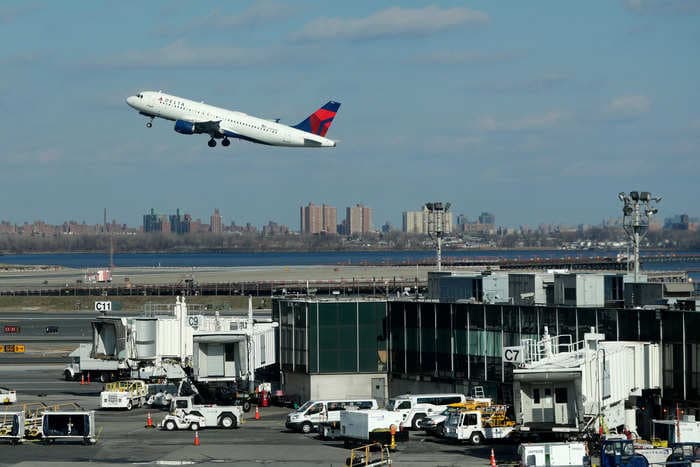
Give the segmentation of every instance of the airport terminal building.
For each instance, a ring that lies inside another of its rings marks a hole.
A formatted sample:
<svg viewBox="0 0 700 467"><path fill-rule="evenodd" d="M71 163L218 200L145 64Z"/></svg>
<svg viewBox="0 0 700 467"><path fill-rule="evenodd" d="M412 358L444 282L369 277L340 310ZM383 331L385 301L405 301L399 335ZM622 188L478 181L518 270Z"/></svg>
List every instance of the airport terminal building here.
<svg viewBox="0 0 700 467"><path fill-rule="evenodd" d="M325 391L346 391L343 396L380 396L380 388L389 396L411 392L463 392L470 395L472 386L484 386L488 395L506 403L512 403L513 364L502 361L503 347L519 346L523 339L539 339L546 325L551 335L569 335L573 342L579 342L591 330L605 335L605 340L646 341L660 344L661 388L645 392L641 400L645 418L664 418L664 410L675 410L676 403L688 414L700 415L700 313L694 310L695 301L670 301L674 306L660 305L656 294L666 290L675 291L679 287L651 284L649 290L639 284L630 284L618 273L604 275L578 274L579 279L569 274L544 282L545 287L554 288L537 299L534 292L522 292L523 274L517 273L512 278L488 278L486 282L475 275L457 278L447 274L448 279L437 284L433 276L428 298L402 296L381 300L369 298L278 298L273 303L273 319L280 322L278 341L283 386L290 394L297 393L305 397L328 397ZM625 291L634 290L637 296L626 299L637 301L642 294L649 294L657 305L625 307ZM493 290L499 291L502 303L492 303L496 294ZM383 377L387 389L374 387ZM517 291L517 300L508 297Z"/></svg>

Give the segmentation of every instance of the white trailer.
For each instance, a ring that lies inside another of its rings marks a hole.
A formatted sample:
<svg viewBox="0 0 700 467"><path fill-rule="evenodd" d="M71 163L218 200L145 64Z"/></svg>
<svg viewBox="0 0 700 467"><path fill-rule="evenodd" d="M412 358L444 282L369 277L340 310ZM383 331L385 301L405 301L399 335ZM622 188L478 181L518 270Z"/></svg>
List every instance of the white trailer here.
<svg viewBox="0 0 700 467"><path fill-rule="evenodd" d="M209 427L219 427L228 429L237 428L243 422L243 410L241 406L227 406L212 404L194 404L193 397L173 397L171 404L171 414L162 421L160 426L166 429L175 429L174 425L167 423L172 420L172 416L181 416L189 414L203 417L204 426Z"/></svg>
<svg viewBox="0 0 700 467"><path fill-rule="evenodd" d="M19 412L0 412L0 440L8 441L11 444L17 444L23 442L24 438L25 424L25 413L21 411Z"/></svg>
<svg viewBox="0 0 700 467"><path fill-rule="evenodd" d="M135 407L140 407L144 405L148 396L148 390L146 384L140 380L127 380L106 384L104 389L100 394L100 409L123 409L130 410Z"/></svg>
<svg viewBox="0 0 700 467"><path fill-rule="evenodd" d="M524 443L519 446L518 451L521 467L550 467L581 466L586 465L586 448L584 443L580 442L571 442L567 443L559 442L553 442L549 443Z"/></svg>
<svg viewBox="0 0 700 467"><path fill-rule="evenodd" d="M17 402L17 396L16 391L5 387L0 387L0 403L5 404L12 404Z"/></svg>
<svg viewBox="0 0 700 467"><path fill-rule="evenodd" d="M344 441L347 447L352 444L380 442L386 444L390 444L392 427L395 431L395 441L408 441L408 430L401 429L404 417L403 413L379 409L371 409L369 410L348 410L340 412L340 436Z"/></svg>

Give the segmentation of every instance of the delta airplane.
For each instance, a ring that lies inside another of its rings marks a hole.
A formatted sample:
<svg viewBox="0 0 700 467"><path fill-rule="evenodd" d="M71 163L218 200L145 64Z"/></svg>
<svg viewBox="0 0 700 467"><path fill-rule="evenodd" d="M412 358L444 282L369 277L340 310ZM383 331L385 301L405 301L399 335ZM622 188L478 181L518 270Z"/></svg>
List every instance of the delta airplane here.
<svg viewBox="0 0 700 467"><path fill-rule="evenodd" d="M279 119L271 121L251 116L241 112L228 110L160 92L143 91L126 99L127 104L149 119L145 126L151 129L153 118L158 117L175 122L174 130L179 133L188 135L197 134L207 134L211 137L208 142L209 147L215 147L219 138L223 146L230 146L230 138L237 138L256 143L274 146L301 147L336 147L336 141L324 138L341 104L331 100L297 125L289 126L279 123Z"/></svg>

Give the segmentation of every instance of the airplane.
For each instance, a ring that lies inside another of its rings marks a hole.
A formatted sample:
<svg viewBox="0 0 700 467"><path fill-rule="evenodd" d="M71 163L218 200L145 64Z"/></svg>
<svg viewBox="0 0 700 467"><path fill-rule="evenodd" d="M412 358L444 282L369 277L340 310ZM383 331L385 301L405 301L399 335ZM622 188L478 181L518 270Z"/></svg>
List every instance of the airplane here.
<svg viewBox="0 0 700 467"><path fill-rule="evenodd" d="M157 91L143 91L126 98L126 103L150 120L145 125L151 129L154 118L158 117L175 122L174 130L179 133L188 135L197 134L206 134L210 136L208 147L215 147L219 138L223 146L229 146L231 137L256 143L274 146L299 147L336 147L336 141L324 138L341 104L334 101L328 102L297 125L289 126L279 123L279 118L272 121L251 116L241 112L228 110Z"/></svg>

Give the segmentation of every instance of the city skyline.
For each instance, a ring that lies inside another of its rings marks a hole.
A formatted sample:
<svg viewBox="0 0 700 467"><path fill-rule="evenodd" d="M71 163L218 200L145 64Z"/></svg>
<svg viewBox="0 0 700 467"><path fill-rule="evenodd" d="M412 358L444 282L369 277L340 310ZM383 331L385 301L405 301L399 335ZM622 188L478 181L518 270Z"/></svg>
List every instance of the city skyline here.
<svg viewBox="0 0 700 467"><path fill-rule="evenodd" d="M113 218L137 221L133 206L180 207L186 212L209 213L213 205L259 226L271 218L297 229L298 208L312 198L339 207L348 199L372 206L375 228L387 220L401 226L401 212L430 200L450 200L472 217L483 211L493 212L508 225L550 223L591 224L620 215L616 193L642 189L664 197L660 213L692 213L698 192L695 174L700 172L700 88L697 84L700 3L689 0L628 0L570 3L553 0L531 3L441 0L378 3L365 0L339 4L309 0L242 2L232 9L210 0L195 4L154 1L140 6L100 3L60 3L38 0L3 4L0 8L0 40L14 46L1 49L0 106L5 137L0 139L0 196L5 200L0 217L15 222L40 218L55 224L78 214L87 222L100 224L104 206ZM329 99L343 102L328 136L340 143L330 151L262 147L237 141L228 148L208 148L204 137L175 134L172 123L157 119L151 129L124 103L126 97L144 89L159 90L294 125Z"/></svg>

